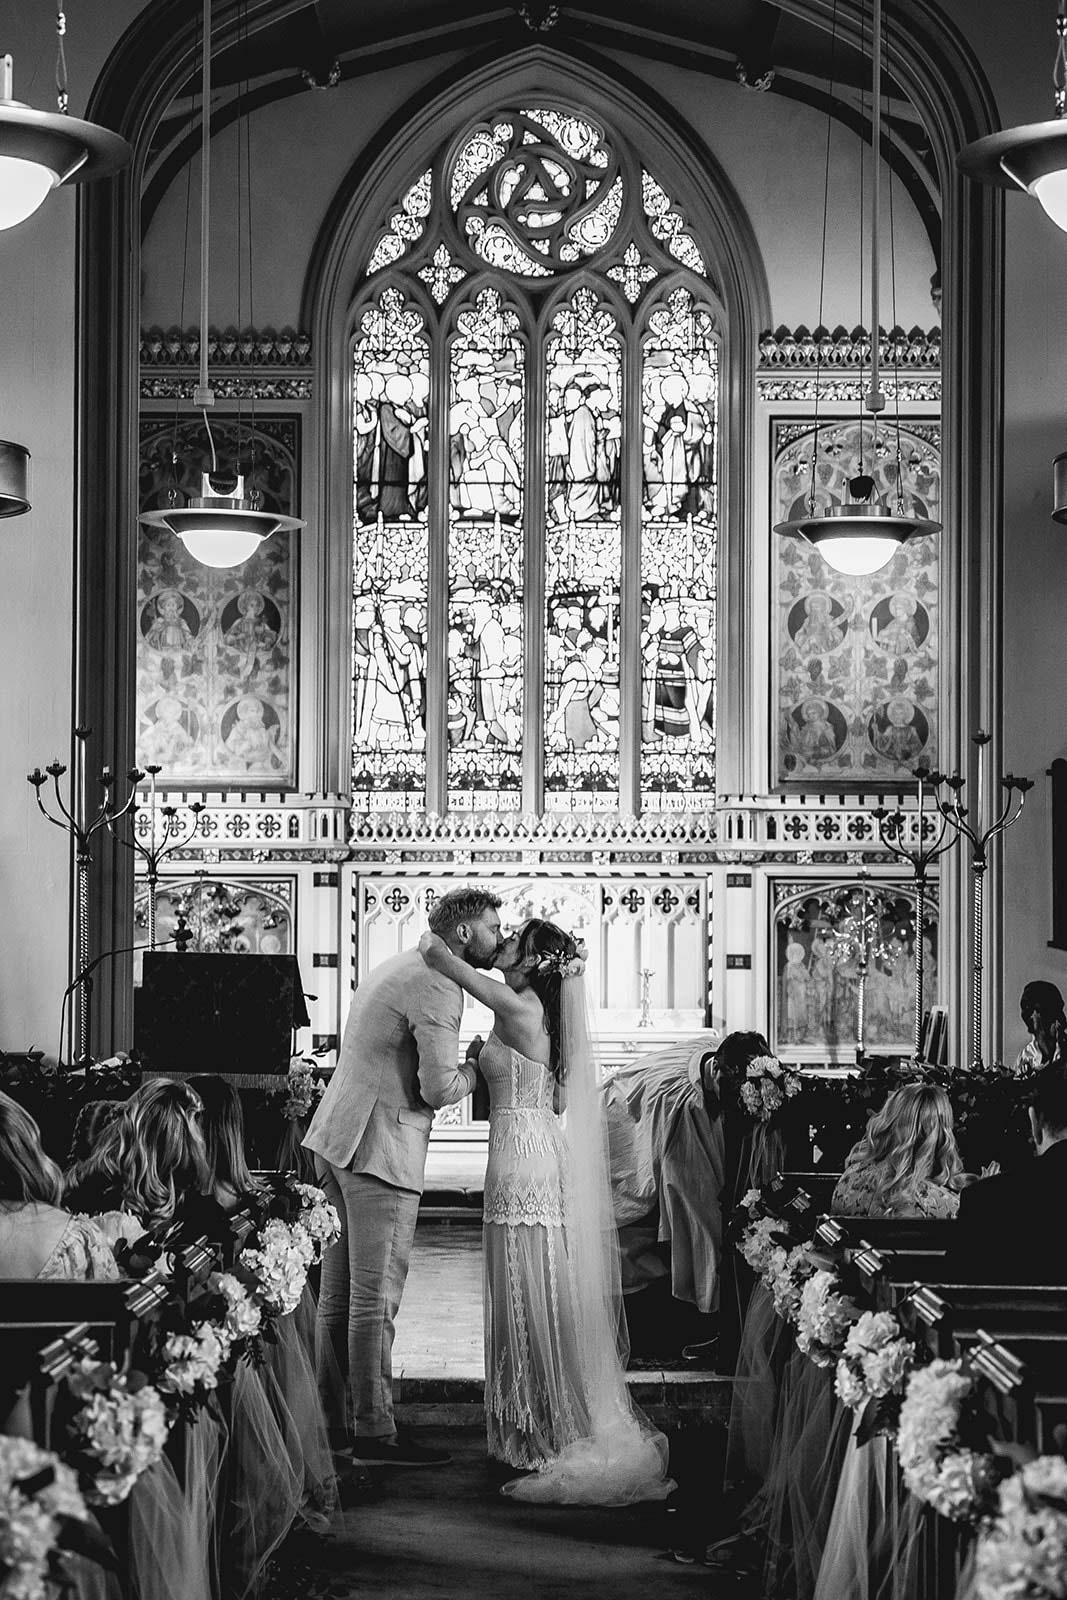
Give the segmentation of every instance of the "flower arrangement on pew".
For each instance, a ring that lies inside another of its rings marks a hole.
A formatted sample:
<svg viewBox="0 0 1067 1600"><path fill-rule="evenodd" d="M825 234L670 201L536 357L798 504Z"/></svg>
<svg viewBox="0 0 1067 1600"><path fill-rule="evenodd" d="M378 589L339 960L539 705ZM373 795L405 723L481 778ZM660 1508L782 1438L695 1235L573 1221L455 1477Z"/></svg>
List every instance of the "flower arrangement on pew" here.
<svg viewBox="0 0 1067 1600"><path fill-rule="evenodd" d="M914 1363L914 1345L904 1333L896 1315L888 1311L864 1311L848 1332L835 1374L835 1391L844 1404L862 1415L856 1439L861 1444L881 1432L895 1433L906 1379Z"/></svg>
<svg viewBox="0 0 1067 1600"><path fill-rule="evenodd" d="M1062 1457L1048 1456L1034 1458L999 1485L997 1514L979 1536L975 1556L975 1600L1006 1600L1010 1597L1024 1597L1028 1600L1062 1600L1067 1593L1067 1462Z"/></svg>
<svg viewBox="0 0 1067 1600"><path fill-rule="evenodd" d="M818 1267L803 1284L796 1322L798 1347L815 1365L823 1367L832 1365L844 1347L849 1330L860 1314L858 1309L842 1291L843 1285L835 1272Z"/></svg>
<svg viewBox="0 0 1067 1600"><path fill-rule="evenodd" d="M956 1521L972 1521L979 1515L995 1484L995 1462L989 1454L969 1449L961 1441L961 1414L973 1391L973 1381L960 1360L935 1360L911 1373L904 1395L895 1442L905 1482L910 1492L942 1515Z"/></svg>
<svg viewBox="0 0 1067 1600"><path fill-rule="evenodd" d="M773 1192L750 1190L740 1203L749 1219L739 1239L739 1251L775 1296L776 1310L798 1327L798 1347L821 1366L838 1355L834 1389L843 1404L861 1415L854 1442L860 1448L880 1433L891 1438L908 1492L942 1516L977 1531L973 1600L1067 1600L1067 1459L1045 1455L1027 1461L1018 1446L985 1451L988 1425L979 1416L975 1381L967 1359L929 1359L906 1327L907 1301L892 1311L862 1311L851 1302L838 1275L827 1269L817 1243L783 1244L817 1219Z"/></svg>
<svg viewBox="0 0 1067 1600"><path fill-rule="evenodd" d="M163 1395L140 1374L120 1374L111 1362L99 1362L85 1355L66 1377L71 1399L82 1402L69 1424L69 1434L78 1452L71 1460L77 1467L85 1499L89 1504L113 1506L125 1501L140 1475L160 1459L171 1427Z"/></svg>
<svg viewBox="0 0 1067 1600"><path fill-rule="evenodd" d="M0 1434L0 1594L7 1600L45 1600L65 1578L63 1558L66 1552L87 1552L84 1533L90 1516L73 1471L54 1454L25 1439Z"/></svg>
<svg viewBox="0 0 1067 1600"><path fill-rule="evenodd" d="M325 1082L317 1076L319 1063L312 1057L295 1056L290 1060L285 1089L279 1092L285 1095L283 1114L289 1121L302 1123L309 1117L325 1092Z"/></svg>

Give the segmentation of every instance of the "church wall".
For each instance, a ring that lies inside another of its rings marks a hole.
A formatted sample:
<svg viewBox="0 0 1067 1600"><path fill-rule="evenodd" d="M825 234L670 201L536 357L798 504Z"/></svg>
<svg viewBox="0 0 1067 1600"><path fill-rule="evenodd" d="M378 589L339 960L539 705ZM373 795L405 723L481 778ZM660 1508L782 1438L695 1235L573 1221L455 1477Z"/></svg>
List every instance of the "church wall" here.
<svg viewBox="0 0 1067 1600"><path fill-rule="evenodd" d="M815 327L818 317L826 117L806 105L621 53L605 53L625 74L642 80L699 134L723 167L750 219L767 269L774 325ZM256 246L253 317L258 326L297 326L308 255L337 187L385 122L462 58L446 55L322 91L307 92L267 106L250 119L253 163L252 230ZM829 327L867 325L870 310L859 303L859 143L850 130L834 124L823 322ZM170 327L179 320L187 174L183 169L171 184L152 220L144 243L142 325ZM884 322L926 329L938 320L929 289L936 263L920 219L905 189L892 181L896 259L896 311L887 282L882 310ZM236 288L235 128L229 127L213 139L211 321L219 327L250 321L246 299L239 318ZM186 322L195 321L199 179L197 165L188 175L193 234L187 269ZM272 151L270 167L256 173L256 152ZM890 203L887 184L882 194L887 219ZM406 174L398 173L398 196Z"/></svg>
<svg viewBox="0 0 1067 1600"><path fill-rule="evenodd" d="M1021 820L1005 839L1000 870L1004 895L1003 966L1005 1045L1013 1053L1023 1040L1016 1003L1023 984L1034 977L1051 980L1067 992L1067 954L1047 947L1051 931L1050 847L1051 819L1047 771L1054 759L1067 755L1067 664L1063 613L1067 604L1067 530L1051 521L1053 458L1067 447L1067 330L1067 239L1031 198L1013 192L1006 197L1005 336L1005 416L1003 454L1004 539L1003 744L1005 768L1036 781ZM946 0L945 8L979 56L998 102L1003 127L1043 120L1052 115L1050 77L1054 46L1052 9L1027 7L1024 26L993 0Z"/></svg>
<svg viewBox="0 0 1067 1600"><path fill-rule="evenodd" d="M75 190L68 188L51 195L39 212L17 228L0 234L0 436L24 444L31 452L29 514L0 523L0 749L4 754L0 785L0 1049L21 1050L35 1044L53 1054L58 1037L60 1001L66 981L68 861L64 835L39 817L26 773L55 759L68 761L71 729L71 661L75 336ZM140 8L130 0L87 0L77 8L67 40L72 115L83 115L87 94L112 45ZM10 7L5 10L3 48L15 57L15 98L53 110L54 19L36 7Z"/></svg>

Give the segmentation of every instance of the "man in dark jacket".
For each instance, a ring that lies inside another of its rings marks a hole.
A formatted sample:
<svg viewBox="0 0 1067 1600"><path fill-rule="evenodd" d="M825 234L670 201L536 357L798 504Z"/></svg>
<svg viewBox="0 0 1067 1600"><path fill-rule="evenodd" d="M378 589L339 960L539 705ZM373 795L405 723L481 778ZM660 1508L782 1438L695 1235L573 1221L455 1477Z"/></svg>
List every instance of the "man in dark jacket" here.
<svg viewBox="0 0 1067 1600"><path fill-rule="evenodd" d="M1017 1171L983 1180L962 1191L957 1223L957 1241L949 1254L947 1281L1067 1285L1067 1230L1062 1226L1067 1200L1067 1065L1058 1061L1045 1067L1037 1076L1029 1114L1037 1156Z"/></svg>

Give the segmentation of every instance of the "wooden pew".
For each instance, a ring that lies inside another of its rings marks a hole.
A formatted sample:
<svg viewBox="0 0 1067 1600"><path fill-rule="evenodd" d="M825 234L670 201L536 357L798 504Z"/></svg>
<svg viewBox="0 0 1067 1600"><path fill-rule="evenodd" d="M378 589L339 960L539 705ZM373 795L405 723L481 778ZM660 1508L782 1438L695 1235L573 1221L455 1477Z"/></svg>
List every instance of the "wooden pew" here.
<svg viewBox="0 0 1067 1600"><path fill-rule="evenodd" d="M132 1285L124 1281L30 1280L5 1280L0 1315L0 1417L24 1432L28 1426L37 1442L47 1446L50 1414L48 1395L52 1385L52 1374L42 1370L41 1354L63 1336L76 1332L78 1338L93 1341L102 1359L122 1360L130 1337L132 1318L126 1297Z"/></svg>
<svg viewBox="0 0 1067 1600"><path fill-rule="evenodd" d="M829 1211L833 1193L841 1176L840 1172L814 1169L782 1171L778 1176L777 1183L782 1185L788 1190L801 1189L809 1195L816 1210L821 1213Z"/></svg>

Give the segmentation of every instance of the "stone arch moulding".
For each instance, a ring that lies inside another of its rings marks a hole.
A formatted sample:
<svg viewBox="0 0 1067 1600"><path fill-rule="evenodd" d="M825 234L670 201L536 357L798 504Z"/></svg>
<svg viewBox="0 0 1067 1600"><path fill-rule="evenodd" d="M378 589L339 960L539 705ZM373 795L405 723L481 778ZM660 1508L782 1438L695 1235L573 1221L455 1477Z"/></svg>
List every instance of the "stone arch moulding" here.
<svg viewBox="0 0 1067 1600"><path fill-rule="evenodd" d="M96 729L102 753L121 771L133 761L133 604L140 246L138 193L148 141L167 104L196 63L197 21L183 0L155 0L137 15L98 76L85 115L116 129L135 144L135 166L106 184L84 186L78 194L74 678L74 720ZM963 144L998 127L991 92L974 55L934 0L897 0L897 24L890 42L893 69L927 126L942 187L945 226L944 291L945 472L949 522L971 541L965 553L952 538L958 601L951 625L962 655L960 696L947 708L956 732L982 723L999 743L999 430L1002 402L1002 195L965 182L953 171L954 154ZM647 135L650 160L687 196L700 196L706 181L676 144L673 115L619 69L579 53L526 47L506 60L472 62L458 81L487 93L544 82L546 62L557 74L556 93L580 79L587 96L611 92L603 111L615 117L622 101L634 108ZM132 942L132 871L96 863L89 953L121 951ZM130 1043L132 1031L131 957L119 954L99 969L94 1045L110 1050ZM305 301L318 340L328 331L337 283L335 256L344 207L340 200L322 234L308 277ZM859 38L863 0L780 0L785 11L828 32L833 24ZM969 955L962 893L945 895L946 961L963 974ZM384 131L352 178L368 194L384 176L383 153L401 125L412 127L418 107ZM732 305L724 283L733 339L758 335L765 313L742 284L741 303ZM293 12L295 0L261 0L242 14L253 32ZM239 6L219 4L215 39L235 40ZM344 375L339 367L322 375L334 392L327 414L344 416ZM723 601L737 613L748 603L746 575L737 569ZM746 413L752 389L724 394L724 403ZM995 962L1000 910L994 909L990 959ZM983 604L992 612L993 630L977 625ZM317 592L325 598L333 575L321 570ZM997 981L992 981L990 1024L995 1027ZM962 980L954 1008L957 1023L964 997ZM670 147L658 151L657 129ZM949 921L957 933L948 949ZM730 253L715 251L720 267Z"/></svg>
<svg viewBox="0 0 1067 1600"><path fill-rule="evenodd" d="M501 61L496 57L455 69L400 110L342 181L311 254L300 321L310 331L320 375L315 391L313 480L319 485L318 526L337 530L351 524L351 482L348 467L349 377L345 360L354 306L364 284L365 267L384 216L445 143L501 106L537 99L580 107L626 137L684 214L707 255L709 300L724 309L722 410L730 420L730 443L720 463L723 526L737 531L731 552L721 556L720 593L728 605L743 583L751 534L748 473L734 466L750 459L756 340L770 318L770 299L762 257L746 211L722 166L696 133L647 87L612 62L534 44ZM320 663L325 676L324 703L334 709L333 726L344 729L350 692L346 668L347 616L335 613L323 630ZM731 734L739 728L745 685L732 661L726 656L719 663L719 706ZM350 554L346 542L336 537L326 555L328 595L348 594ZM330 751L330 789L347 787L344 749Z"/></svg>

